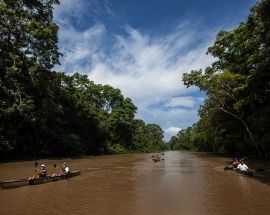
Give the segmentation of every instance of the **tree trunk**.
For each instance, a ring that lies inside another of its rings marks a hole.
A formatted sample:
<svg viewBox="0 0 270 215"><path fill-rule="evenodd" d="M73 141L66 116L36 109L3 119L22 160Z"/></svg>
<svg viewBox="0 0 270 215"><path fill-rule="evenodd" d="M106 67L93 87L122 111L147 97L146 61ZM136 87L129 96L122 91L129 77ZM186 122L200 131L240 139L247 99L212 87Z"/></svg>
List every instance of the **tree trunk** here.
<svg viewBox="0 0 270 215"><path fill-rule="evenodd" d="M255 147L257 152L260 158L261 156L262 158L262 154L259 148L254 139L253 135L248 126L243 119L232 113L228 111L221 107L219 107L219 109L228 114L229 114L234 117L240 120L245 127L248 133L251 140L251 141Z"/></svg>

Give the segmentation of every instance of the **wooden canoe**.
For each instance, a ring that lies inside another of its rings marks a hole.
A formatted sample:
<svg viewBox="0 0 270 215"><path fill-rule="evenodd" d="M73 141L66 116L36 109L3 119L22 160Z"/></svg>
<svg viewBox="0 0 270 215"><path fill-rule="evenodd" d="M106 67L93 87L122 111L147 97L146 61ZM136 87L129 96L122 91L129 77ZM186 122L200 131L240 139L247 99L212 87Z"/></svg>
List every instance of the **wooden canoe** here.
<svg viewBox="0 0 270 215"><path fill-rule="evenodd" d="M3 189L15 188L18 187L25 186L29 185L29 181L26 179L19 179L21 180L16 180L4 181L0 182L0 187Z"/></svg>
<svg viewBox="0 0 270 215"><path fill-rule="evenodd" d="M72 171L68 174L59 176L49 177L51 176L45 177L44 177L37 179L33 179L29 180L25 179L16 180L4 181L0 182L0 187L3 189L8 189L13 188L30 185L36 185L41 184L48 183L65 179L70 178L75 176L80 175L80 170L78 171Z"/></svg>
<svg viewBox="0 0 270 215"><path fill-rule="evenodd" d="M241 171L235 168L229 167L225 167L224 170L231 170L237 173L246 175L251 176L255 175L254 174L254 171L250 170L252 171Z"/></svg>

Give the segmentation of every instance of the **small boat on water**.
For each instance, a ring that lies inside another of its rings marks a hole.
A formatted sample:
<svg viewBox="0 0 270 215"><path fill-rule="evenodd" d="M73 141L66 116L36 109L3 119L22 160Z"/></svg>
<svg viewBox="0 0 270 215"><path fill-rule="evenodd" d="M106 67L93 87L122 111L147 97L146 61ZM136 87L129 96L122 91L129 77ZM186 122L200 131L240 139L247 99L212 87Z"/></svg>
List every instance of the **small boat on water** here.
<svg viewBox="0 0 270 215"><path fill-rule="evenodd" d="M69 173L65 175L50 177L52 176L43 177L36 179L29 179L31 180L24 179L16 180L4 181L0 182L0 187L3 189L7 189L19 187L24 186L32 185L36 185L41 184L48 183L61 180L70 178L76 176L80 175L80 170L76 171L72 171Z"/></svg>
<svg viewBox="0 0 270 215"><path fill-rule="evenodd" d="M235 168L229 167L231 166L227 166L223 169L226 170L231 170L237 173L246 175L251 176L255 175L254 174L254 171L250 170L252 171L241 171Z"/></svg>
<svg viewBox="0 0 270 215"><path fill-rule="evenodd" d="M152 161L157 162L161 161L162 159L164 162L164 156L163 158L164 154L163 152L161 156L159 155L152 155Z"/></svg>

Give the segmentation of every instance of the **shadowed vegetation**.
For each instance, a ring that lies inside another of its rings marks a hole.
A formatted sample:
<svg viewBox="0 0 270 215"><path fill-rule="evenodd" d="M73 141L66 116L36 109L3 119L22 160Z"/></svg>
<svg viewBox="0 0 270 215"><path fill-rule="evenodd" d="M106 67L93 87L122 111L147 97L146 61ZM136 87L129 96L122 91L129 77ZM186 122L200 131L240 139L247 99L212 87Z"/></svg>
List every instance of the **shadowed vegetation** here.
<svg viewBox="0 0 270 215"><path fill-rule="evenodd" d="M247 20L231 31L222 31L218 33L214 45L208 49L208 53L213 55L216 60L212 65L204 70L195 70L183 75L184 84L188 87L195 86L205 93L207 97L199 110L200 119L197 123L190 127L181 131L175 136L170 139L171 149L181 149L218 152L250 154L255 154L261 157L265 157L270 158L270 70L270 0L262 0L252 7Z"/></svg>
<svg viewBox="0 0 270 215"><path fill-rule="evenodd" d="M53 5L60 3L56 0L0 0L0 136L0 159L36 157L41 156L57 156L98 154L107 153L122 153L136 151L142 152L158 151L165 148L162 129L158 125L146 124L141 120L135 119L136 107L132 102L130 98L126 98L122 95L120 90L107 85L99 85L88 79L87 75L58 73L52 70L55 65L59 63L59 58L61 54L58 49L58 27L53 21Z"/></svg>

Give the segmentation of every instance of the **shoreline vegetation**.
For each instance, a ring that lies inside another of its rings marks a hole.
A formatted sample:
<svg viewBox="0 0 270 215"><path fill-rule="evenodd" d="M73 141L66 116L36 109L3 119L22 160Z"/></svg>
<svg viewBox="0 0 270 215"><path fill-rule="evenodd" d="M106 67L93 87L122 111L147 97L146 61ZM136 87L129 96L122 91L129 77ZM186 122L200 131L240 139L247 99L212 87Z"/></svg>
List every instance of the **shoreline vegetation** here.
<svg viewBox="0 0 270 215"><path fill-rule="evenodd" d="M214 157L220 157L227 158L227 165L231 162L236 158L242 159L242 158L249 162L256 163L263 162L262 164L264 164L264 162L268 163L269 163L269 170L270 168L270 163L269 159L264 157L260 157L255 154L248 155L238 154L230 154L222 152L206 152L195 150L176 150L164 149L166 150L152 151L147 152L135 151L127 151L124 153L99 154L93 155L95 154L89 155L65 156L54 156L34 157L16 158L6 159L2 159L1 158L0 163L19 162L31 161L48 160L73 160L89 158L93 158L101 156L125 155L132 154L137 154L145 153L150 155L155 154L165 153L169 151L179 151L197 154L197 155L201 156Z"/></svg>
<svg viewBox="0 0 270 215"><path fill-rule="evenodd" d="M261 158L270 159L270 72L270 38L270 0L261 0L253 7L245 22L240 23L238 27L230 31L222 31L218 33L215 43L208 49L208 53L214 56L216 61L204 70L194 70L183 75L183 81L186 87L196 86L207 95L199 111L200 120L192 126L182 130L167 143L163 142L164 132L158 124L146 124L143 120L135 118L137 108L130 98L124 97L120 90L107 85L96 84L85 75L78 74L68 75L63 72L57 72L52 69L58 64L61 54L58 47L58 26L53 21L53 5L60 4L58 0L46 1L42 0L28 1L19 0L15 1L3 0L0 4L0 70L0 160L13 159L23 159L29 157L59 157L110 154L118 154L130 152L152 152L170 149L202 151L231 154L255 155Z"/></svg>
<svg viewBox="0 0 270 215"><path fill-rule="evenodd" d="M270 71L269 73L270 63L269 57L270 55L270 0L260 0L250 9L250 13L245 21L240 23L235 29L228 31L220 31L217 36L213 46L209 47L207 53L215 57L215 62L204 70L193 70L189 73L185 73L182 78L186 87L198 87L201 91L205 93L206 97L198 112L200 118L198 122L191 126L178 132L178 134L172 137L169 142L171 149L178 149L204 151L230 154L235 155L256 156L263 159L270 159Z"/></svg>
<svg viewBox="0 0 270 215"><path fill-rule="evenodd" d="M8 159L4 159L0 160L0 164L3 163L22 162L33 162L37 161L38 162L42 160L50 160L54 161L56 160L69 161L82 159L95 158L101 156L112 156L116 155L117 156L133 154L150 154L148 155L156 154L160 154L165 152L167 151L162 150L160 151L143 152L137 151L130 151L125 153L111 154L107 154L89 155L69 156L58 156L40 157L34 157L22 158Z"/></svg>
<svg viewBox="0 0 270 215"><path fill-rule="evenodd" d="M58 64L61 54L58 47L58 26L53 21L53 6L59 4L59 0L47 1L42 0L32 1L15 0L17 1L2 0L0 4L0 51L0 91L1 95L0 104L0 159L21 159L29 157L73 156L124 153L130 151L146 152L164 150L166 146L163 140L164 133L160 126L155 124L146 124L143 120L134 118L137 108L130 98L124 97L120 90L107 85L96 84L85 75L78 74L68 75L63 72L57 72L53 71L54 66Z"/></svg>

